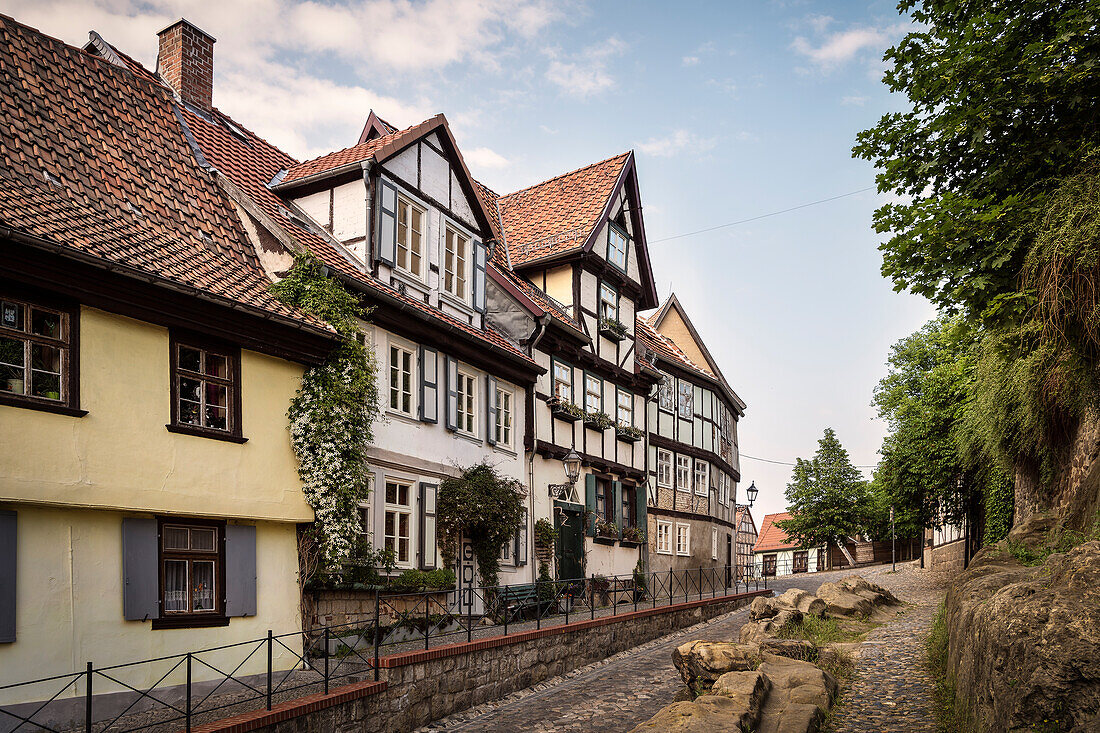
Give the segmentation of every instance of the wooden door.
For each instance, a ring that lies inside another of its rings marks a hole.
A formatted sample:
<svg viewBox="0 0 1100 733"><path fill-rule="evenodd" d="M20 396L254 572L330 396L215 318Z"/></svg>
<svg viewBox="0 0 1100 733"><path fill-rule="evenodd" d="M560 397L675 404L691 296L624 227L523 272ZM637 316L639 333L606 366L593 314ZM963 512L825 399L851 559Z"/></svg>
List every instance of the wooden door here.
<svg viewBox="0 0 1100 733"><path fill-rule="evenodd" d="M555 522L558 533L556 551L558 563L558 579L578 579L584 577L583 563L584 555L584 536L583 511L556 507L555 512Z"/></svg>

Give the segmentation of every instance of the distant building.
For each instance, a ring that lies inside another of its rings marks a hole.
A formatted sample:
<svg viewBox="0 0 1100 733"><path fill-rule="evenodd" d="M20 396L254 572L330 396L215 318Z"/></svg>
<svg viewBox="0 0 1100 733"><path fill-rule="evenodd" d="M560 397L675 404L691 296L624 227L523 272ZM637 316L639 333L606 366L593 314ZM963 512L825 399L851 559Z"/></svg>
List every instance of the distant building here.
<svg viewBox="0 0 1100 733"><path fill-rule="evenodd" d="M755 577L774 577L806 572L817 572L825 570L827 560L825 546L805 548L790 540L787 535L776 523L791 518L789 513L768 514L763 518L758 539L753 549Z"/></svg>
<svg viewBox="0 0 1100 733"><path fill-rule="evenodd" d="M748 577L753 577L754 563L753 549L757 542L759 535L749 507L745 506L737 506L735 523L738 527L737 540L736 565L739 579L744 579Z"/></svg>

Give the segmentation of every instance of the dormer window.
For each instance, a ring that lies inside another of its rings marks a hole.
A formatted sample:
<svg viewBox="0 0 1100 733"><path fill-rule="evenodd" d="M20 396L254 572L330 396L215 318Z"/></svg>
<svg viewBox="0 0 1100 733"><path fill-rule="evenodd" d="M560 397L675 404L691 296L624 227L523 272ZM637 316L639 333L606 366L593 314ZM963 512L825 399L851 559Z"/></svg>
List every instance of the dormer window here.
<svg viewBox="0 0 1100 733"><path fill-rule="evenodd" d="M621 270L626 271L627 252L629 240L629 236L618 226L613 223L609 223L608 231L607 260Z"/></svg>
<svg viewBox="0 0 1100 733"><path fill-rule="evenodd" d="M459 299L465 301L467 296L467 280L470 240L449 226L446 229L444 255L444 290Z"/></svg>
<svg viewBox="0 0 1100 733"><path fill-rule="evenodd" d="M406 271L419 279L422 275L422 249L425 215L425 211L402 197L398 197L397 216L396 249L395 262L398 269Z"/></svg>

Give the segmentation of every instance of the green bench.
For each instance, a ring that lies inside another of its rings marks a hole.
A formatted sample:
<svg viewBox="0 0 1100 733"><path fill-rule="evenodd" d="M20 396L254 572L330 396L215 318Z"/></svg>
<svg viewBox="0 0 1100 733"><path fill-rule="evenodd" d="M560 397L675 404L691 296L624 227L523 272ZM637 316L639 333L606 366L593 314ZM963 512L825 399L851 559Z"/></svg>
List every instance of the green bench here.
<svg viewBox="0 0 1100 733"><path fill-rule="evenodd" d="M500 600L505 613L511 621L531 610L538 612L554 603L549 599L539 600L537 586L533 584L505 585L500 594Z"/></svg>

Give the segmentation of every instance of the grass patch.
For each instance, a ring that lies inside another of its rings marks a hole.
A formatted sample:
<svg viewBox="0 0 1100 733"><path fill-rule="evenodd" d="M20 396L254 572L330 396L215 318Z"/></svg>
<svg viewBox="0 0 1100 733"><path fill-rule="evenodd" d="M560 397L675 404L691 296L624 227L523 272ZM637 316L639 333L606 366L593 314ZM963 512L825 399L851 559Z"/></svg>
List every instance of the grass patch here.
<svg viewBox="0 0 1100 733"><path fill-rule="evenodd" d="M1006 541L1008 551L1017 561L1026 566L1037 566L1045 563L1051 554L1068 552L1084 543L1094 540L1100 540L1100 512L1098 512L1091 526L1082 531L1073 530L1064 527L1051 529L1047 534L1045 540L1036 546L1030 546L1010 539Z"/></svg>
<svg viewBox="0 0 1100 733"><path fill-rule="evenodd" d="M803 615L801 622L785 624L778 634L778 638L809 640L819 647L827 644L836 643L859 641L869 629L859 630L854 629L849 626L843 626L834 618L823 618L811 615Z"/></svg>
<svg viewBox="0 0 1100 733"><path fill-rule="evenodd" d="M948 668L948 658L949 642L945 604L941 605L926 642L926 663L934 679L933 700L939 733L978 733L978 729L971 723L965 709L957 699L956 683Z"/></svg>

